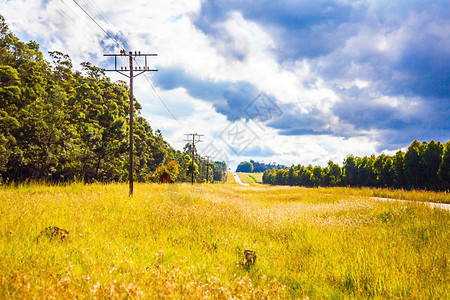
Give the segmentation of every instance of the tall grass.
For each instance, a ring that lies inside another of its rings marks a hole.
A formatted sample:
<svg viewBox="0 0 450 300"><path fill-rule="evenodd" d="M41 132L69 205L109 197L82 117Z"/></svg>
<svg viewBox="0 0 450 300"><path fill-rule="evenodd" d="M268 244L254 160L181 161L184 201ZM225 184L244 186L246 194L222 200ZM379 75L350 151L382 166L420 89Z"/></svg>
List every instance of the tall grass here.
<svg viewBox="0 0 450 300"><path fill-rule="evenodd" d="M327 298L395 298L448 298L450 294L449 272L450 246L449 212L408 203L378 202L347 189L331 190L280 187L227 185L175 185L135 184L135 197L128 198L127 184L95 185L74 184L66 186L29 185L0 189L0 297L5 298L124 298L153 298L157 297L180 298L296 298L300 297ZM46 239L35 239L46 226L57 226L70 231L69 240L64 242ZM247 269L242 264L244 249L255 250L258 257L255 265Z"/></svg>

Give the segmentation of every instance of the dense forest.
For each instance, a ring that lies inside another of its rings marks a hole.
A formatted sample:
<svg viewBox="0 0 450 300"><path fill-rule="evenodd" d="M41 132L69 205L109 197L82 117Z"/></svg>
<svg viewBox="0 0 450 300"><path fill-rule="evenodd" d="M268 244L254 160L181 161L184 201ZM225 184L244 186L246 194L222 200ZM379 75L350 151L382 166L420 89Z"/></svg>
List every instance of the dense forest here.
<svg viewBox="0 0 450 300"><path fill-rule="evenodd" d="M386 155L358 157L353 155L347 155L341 167L330 160L326 167L308 165L308 166L297 165L285 170L269 170L263 173L263 182L267 184L315 187L319 186L386 187L411 189L450 190L450 140L443 144L439 142L421 142L414 140L405 152L399 151L393 156Z"/></svg>
<svg viewBox="0 0 450 300"><path fill-rule="evenodd" d="M106 182L127 180L128 172L128 132L129 90L125 82L111 82L103 70L86 62L81 64L81 71L74 70L70 57L57 51L49 52L52 62L46 61L36 42L23 43L9 29L3 17L0 17L0 182L47 181L60 182L78 180L86 182ZM157 169L176 165L176 171L172 174L179 181L190 181L190 172L194 172L197 181L204 181L208 172L208 181L223 179L226 169L224 162L209 163L198 155L195 156L194 168L191 167L190 144L181 152L173 149L163 138L159 130L154 131L150 125L140 114L141 105L135 100L135 121L134 125L135 153L134 159L135 171L135 179L139 181L157 181Z"/></svg>

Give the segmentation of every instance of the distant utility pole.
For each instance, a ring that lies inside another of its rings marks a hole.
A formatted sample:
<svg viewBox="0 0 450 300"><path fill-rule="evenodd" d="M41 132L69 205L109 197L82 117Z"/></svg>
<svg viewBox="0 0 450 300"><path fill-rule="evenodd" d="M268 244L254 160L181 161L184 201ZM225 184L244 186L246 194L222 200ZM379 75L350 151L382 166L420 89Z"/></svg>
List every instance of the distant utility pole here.
<svg viewBox="0 0 450 300"><path fill-rule="evenodd" d="M207 167L206 172L207 170L206 175L206 183L208 183L209 175L209 158L212 156L206 156L207 160L206 169Z"/></svg>
<svg viewBox="0 0 450 300"><path fill-rule="evenodd" d="M185 141L189 141L190 143L190 136L192 136L192 145L191 149L192 153L192 162L191 166L192 170L191 177L191 182L193 185L194 181L194 169L195 147L195 142L203 142L201 139L202 136L205 136L195 133L193 134L186 134L185 133L186 137Z"/></svg>
<svg viewBox="0 0 450 300"><path fill-rule="evenodd" d="M129 108L130 122L129 124L130 128L130 135L129 140L130 144L129 153L129 197L133 196L133 176L134 172L133 153L133 147L134 141L133 137L134 131L134 113L133 82L133 78L139 76L145 72L154 71L159 71L156 69L150 69L147 64L147 56L157 56L157 54L142 54L136 51L134 53L131 51L127 54L125 50L121 50L119 54L104 54L104 56L110 56L114 57L115 63L115 68L110 70L104 70L107 71L114 71L119 73L129 78L130 80L130 93L129 100L130 110ZM129 69L125 66L120 66L120 70L117 61L117 57L126 57L129 56ZM145 57L145 62L144 66L133 67L133 60L137 57ZM129 74L125 73L129 71Z"/></svg>

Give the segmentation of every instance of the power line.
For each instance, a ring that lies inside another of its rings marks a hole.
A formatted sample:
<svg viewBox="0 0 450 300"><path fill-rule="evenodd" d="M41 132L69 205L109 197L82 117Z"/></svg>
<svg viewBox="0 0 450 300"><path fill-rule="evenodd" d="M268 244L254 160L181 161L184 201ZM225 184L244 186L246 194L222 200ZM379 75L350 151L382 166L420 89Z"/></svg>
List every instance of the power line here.
<svg viewBox="0 0 450 300"><path fill-rule="evenodd" d="M153 90L157 98L167 111L176 122L182 127L181 123L180 123L175 115L172 111L166 104L163 100L161 96L159 94L155 86L157 86L156 85L152 79L148 77L147 78L147 74L144 74L144 77L149 84ZM140 66L138 61L136 59L135 61L138 66Z"/></svg>
<svg viewBox="0 0 450 300"><path fill-rule="evenodd" d="M106 23L111 23L107 17L98 9L93 1L83 1L84 6L95 14L97 18L101 19Z"/></svg>
<svg viewBox="0 0 450 300"><path fill-rule="evenodd" d="M122 44L118 41L109 33L88 13L76 0L73 0L76 5L94 22L106 35L110 38L124 51L125 51L125 49Z"/></svg>
<svg viewBox="0 0 450 300"><path fill-rule="evenodd" d="M177 122L180 127L182 127L181 123L180 123L175 115L162 98L159 94L152 80L147 77L145 73L144 76L146 80L149 84L154 92L158 100L163 106L174 120ZM118 41L101 26L88 12L89 9L85 9L75 0L73 0L76 5L81 8L83 12L109 37L124 51L125 51L125 49L123 45ZM139 66L139 64L136 60L135 58L134 58L137 65ZM92 12L93 11L95 10L91 8ZM94 14L96 14L95 11Z"/></svg>
<svg viewBox="0 0 450 300"><path fill-rule="evenodd" d="M174 114L166 104L161 97L157 91L154 85L151 80L152 79L148 79L148 78L145 74L144 76L151 87L155 93L157 97L157 98L162 104L169 113L174 120L181 126L181 125L178 120Z"/></svg>
<svg viewBox="0 0 450 300"><path fill-rule="evenodd" d="M96 32L96 30L91 26L76 12L63 0L61 0L61 3L69 9L73 14L73 15L77 17L74 18L67 13L63 8L59 6L57 2L51 2L59 9L56 9L57 13L59 14L70 23L73 23L76 27L77 23L76 20L77 18L87 26L92 32ZM83 31L80 32L85 36L85 37L89 39L89 35L87 34Z"/></svg>
<svg viewBox="0 0 450 300"><path fill-rule="evenodd" d="M85 13L90 16L91 19L98 19L103 22L103 27L99 27L103 30L102 31L107 32L106 34L110 37L114 37L113 33L112 35L113 30L108 30L106 24L112 24L112 23L108 17L96 6L94 2L90 1L82 1L78 0L78 5L84 6L83 7L86 12ZM113 40L122 50L128 48L129 45L128 45L127 41L121 41L114 38ZM96 23L100 23L102 22L98 22Z"/></svg>
<svg viewBox="0 0 450 300"><path fill-rule="evenodd" d="M202 135L203 136L205 135L194 133L190 134L186 134L185 133L186 137L185 141L189 141L190 143L190 136L192 136L192 146L191 148L192 152L192 156L191 161L192 159L191 168L191 184L195 183L194 182L194 169L195 151L195 142L203 142L201 139ZM197 140L196 138L197 136Z"/></svg>

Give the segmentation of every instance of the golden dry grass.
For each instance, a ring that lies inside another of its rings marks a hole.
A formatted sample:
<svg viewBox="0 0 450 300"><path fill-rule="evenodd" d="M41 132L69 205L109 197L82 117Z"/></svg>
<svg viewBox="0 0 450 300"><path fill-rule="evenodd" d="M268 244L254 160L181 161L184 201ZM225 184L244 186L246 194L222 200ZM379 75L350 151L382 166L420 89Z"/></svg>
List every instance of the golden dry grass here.
<svg viewBox="0 0 450 300"><path fill-rule="evenodd" d="M315 298L448 298L450 294L449 274L450 246L449 212L410 203L379 202L357 194L361 192L339 189L314 189L283 187L224 185L176 185L136 184L134 198L128 198L127 184L95 185L74 184L67 186L33 185L0 189L0 297L5 298L157 298L241 298L245 299L310 297ZM70 231L68 242L36 240L39 232L47 226L58 226ZM256 264L247 270L242 264L244 249L255 250L258 256Z"/></svg>

